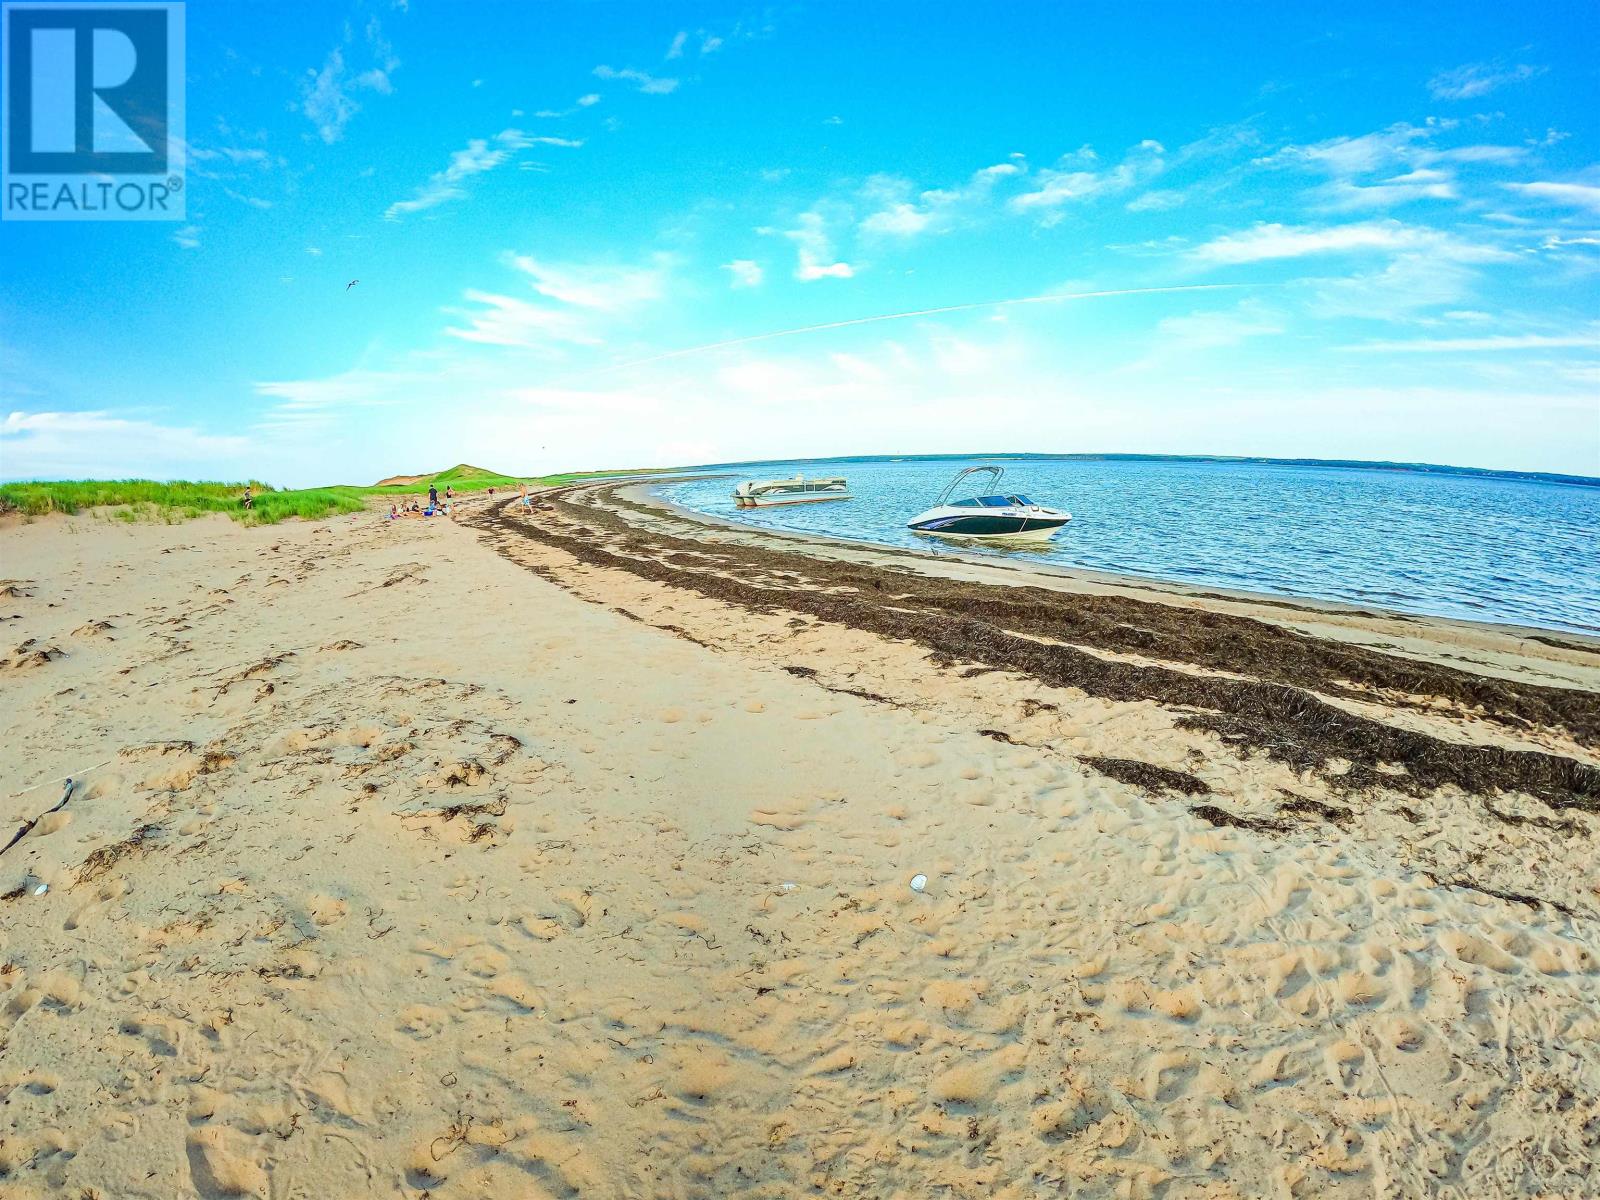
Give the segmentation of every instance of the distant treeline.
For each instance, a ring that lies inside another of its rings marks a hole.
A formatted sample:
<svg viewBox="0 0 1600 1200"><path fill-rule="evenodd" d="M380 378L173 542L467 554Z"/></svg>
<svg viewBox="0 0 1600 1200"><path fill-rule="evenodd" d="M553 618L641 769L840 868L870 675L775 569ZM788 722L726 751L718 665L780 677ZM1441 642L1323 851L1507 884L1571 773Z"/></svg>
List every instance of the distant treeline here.
<svg viewBox="0 0 1600 1200"><path fill-rule="evenodd" d="M1600 478L1566 474L1502 470L1435 464L1333 459L1203 455L1171 455L1124 453L1075 453L1061 454L1012 452L904 455L862 455L773 459L703 464L684 470L716 470L784 464L997 461L1040 461L1209 463L1228 465L1266 465L1368 470L1479 477L1592 487L1600 487Z"/></svg>

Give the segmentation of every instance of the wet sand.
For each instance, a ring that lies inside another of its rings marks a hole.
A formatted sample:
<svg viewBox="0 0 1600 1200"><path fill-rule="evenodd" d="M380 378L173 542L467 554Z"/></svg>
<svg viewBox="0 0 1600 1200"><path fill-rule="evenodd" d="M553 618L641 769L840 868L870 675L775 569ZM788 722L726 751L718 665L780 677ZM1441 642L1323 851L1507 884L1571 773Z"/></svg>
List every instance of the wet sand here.
<svg viewBox="0 0 1600 1200"><path fill-rule="evenodd" d="M1594 1195L1600 1186L1599 652L1512 631L989 566L718 527L652 502L645 488L590 484L540 496L535 511L475 509L459 524L358 518L246 530L219 518L169 526L58 518L0 529L6 737L0 747L0 841L29 826L0 864L0 1194L23 1196L1308 1196Z"/></svg>

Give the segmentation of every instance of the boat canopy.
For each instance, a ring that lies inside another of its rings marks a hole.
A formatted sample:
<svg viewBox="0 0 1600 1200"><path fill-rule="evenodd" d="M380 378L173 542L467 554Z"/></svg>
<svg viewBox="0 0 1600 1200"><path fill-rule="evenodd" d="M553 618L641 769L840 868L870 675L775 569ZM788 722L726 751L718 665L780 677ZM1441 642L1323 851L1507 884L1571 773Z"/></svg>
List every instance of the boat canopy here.
<svg viewBox="0 0 1600 1200"><path fill-rule="evenodd" d="M959 472L937 499L936 505L942 505L950 502L950 498L969 476L982 474L990 477L986 482L989 488L997 488L1004 473L1004 469L998 465L987 464L968 468ZM979 497L979 502L992 498L990 497Z"/></svg>

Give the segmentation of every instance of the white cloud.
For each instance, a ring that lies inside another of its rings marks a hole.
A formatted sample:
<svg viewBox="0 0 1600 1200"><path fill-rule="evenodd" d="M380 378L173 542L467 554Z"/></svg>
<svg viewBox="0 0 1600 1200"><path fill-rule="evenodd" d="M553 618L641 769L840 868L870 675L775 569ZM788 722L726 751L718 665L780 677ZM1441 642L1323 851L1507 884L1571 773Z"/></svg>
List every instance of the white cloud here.
<svg viewBox="0 0 1600 1200"><path fill-rule="evenodd" d="M489 139L472 139L465 148L454 152L444 170L437 172L408 199L392 203L383 214L387 220L396 220L405 215L433 208L467 194L463 185L470 177L488 172L505 163L518 151L534 145L548 145L573 148L581 147L583 142L559 137L533 137L516 128L509 128Z"/></svg>
<svg viewBox="0 0 1600 1200"><path fill-rule="evenodd" d="M997 182L1023 174L1024 166L1014 159L977 170L964 184L954 188L925 190L913 196L910 181L890 176L875 176L863 187L863 198L876 209L861 222L861 231L869 235L905 239L927 232L947 232L978 207L988 202Z"/></svg>
<svg viewBox="0 0 1600 1200"><path fill-rule="evenodd" d="M1430 122L1422 127L1401 122L1374 133L1357 136L1342 136L1303 146L1291 145L1256 161L1259 166L1299 165L1317 168L1334 177L1351 177L1410 162L1416 145L1432 138L1439 132L1452 127L1454 122Z"/></svg>
<svg viewBox="0 0 1600 1200"><path fill-rule="evenodd" d="M1187 194L1180 190L1157 190L1148 191L1128 202L1126 209L1131 212L1154 211L1166 211L1182 206L1188 199Z"/></svg>
<svg viewBox="0 0 1600 1200"><path fill-rule="evenodd" d="M1600 186L1566 182L1528 182L1524 183L1507 183L1502 186L1529 198L1566 206L1581 207L1600 212Z"/></svg>
<svg viewBox="0 0 1600 1200"><path fill-rule="evenodd" d="M531 278L535 291L546 297L571 306L608 313L619 312L659 298L663 295L669 259L659 255L648 267L582 264L555 264L537 260L530 256L512 254L505 257L508 264Z"/></svg>
<svg viewBox="0 0 1600 1200"><path fill-rule="evenodd" d="M1500 335L1471 338L1417 339L1405 340L1375 340L1344 347L1351 351L1401 353L1476 353L1531 350L1536 349L1575 349L1600 350L1600 333L1568 335Z"/></svg>
<svg viewBox="0 0 1600 1200"><path fill-rule="evenodd" d="M688 37L687 31L679 31L674 37L664 57L668 60L676 59L682 56L684 47Z"/></svg>
<svg viewBox="0 0 1600 1200"><path fill-rule="evenodd" d="M1420 168L1407 173L1390 177L1372 184L1357 184L1347 180L1334 180L1318 192L1326 208L1342 211L1376 208L1385 208L1422 199L1449 200L1460 196L1455 180L1447 173L1432 169Z"/></svg>
<svg viewBox="0 0 1600 1200"><path fill-rule="evenodd" d="M259 210L265 210L273 207L273 202L264 198L252 196L244 194L224 185L222 189L225 196Z"/></svg>
<svg viewBox="0 0 1600 1200"><path fill-rule="evenodd" d="M200 243L199 235L201 231L200 227L192 224L184 226L173 232L172 240L183 249L195 249L199 247Z"/></svg>
<svg viewBox="0 0 1600 1200"><path fill-rule="evenodd" d="M306 246L306 253L313 257L320 257L323 253L321 248L314 246Z"/></svg>
<svg viewBox="0 0 1600 1200"><path fill-rule="evenodd" d="M724 268L730 272L733 288L747 288L760 286L764 279L764 269L754 260L736 259L724 264Z"/></svg>
<svg viewBox="0 0 1600 1200"><path fill-rule="evenodd" d="M657 255L648 266L637 267L608 264L554 264L525 255L506 253L502 261L530 281L533 290L549 304L491 292L470 289L464 297L473 307L452 313L462 322L445 329L446 335L467 342L552 351L563 345L602 346L607 319L626 314L663 296L671 260L667 255Z"/></svg>
<svg viewBox="0 0 1600 1200"><path fill-rule="evenodd" d="M467 325L447 327L444 332L449 336L465 341L510 347L541 348L555 341L590 346L601 344L601 339L589 330L586 324L572 314L504 295L471 290L465 292L465 299L479 308L460 314L466 319Z"/></svg>
<svg viewBox="0 0 1600 1200"><path fill-rule="evenodd" d="M1492 247L1466 242L1441 231L1403 224L1393 219L1327 227L1289 226L1275 223L1259 224L1247 231L1220 236L1188 252L1190 260L1205 265L1240 264L1325 254L1418 251L1461 262L1515 261L1516 256Z"/></svg>
<svg viewBox="0 0 1600 1200"><path fill-rule="evenodd" d="M392 94L393 88L390 75L400 65L383 36L377 18L372 18L365 29L365 42L375 64L351 78L347 77L346 48L354 49L353 31L347 30L343 45L331 50L321 69L308 69L302 88L300 111L312 121L323 141L331 145L342 138L345 126L361 107L351 93L367 90L382 95Z"/></svg>
<svg viewBox="0 0 1600 1200"><path fill-rule="evenodd" d="M669 94L678 87L679 81L675 78L665 78L652 76L645 72L633 69L616 69L606 65L599 65L594 70L594 75L605 80L618 80L632 82L638 85L637 91L647 94Z"/></svg>
<svg viewBox="0 0 1600 1200"><path fill-rule="evenodd" d="M800 214L798 227L784 235L798 246L795 278L806 283L826 278L852 278L855 269L845 261L831 261L834 257L832 242L827 233L824 218L819 212L813 210Z"/></svg>
<svg viewBox="0 0 1600 1200"><path fill-rule="evenodd" d="M576 104L580 107L590 107L600 102L602 97L597 93L588 93L578 98Z"/></svg>
<svg viewBox="0 0 1600 1200"><path fill-rule="evenodd" d="M239 436L207 434L191 427L163 425L141 416L99 409L95 411L12 411L0 423L0 461L7 478L83 477L112 478L215 478L219 473L238 473L250 447L249 440Z"/></svg>
<svg viewBox="0 0 1600 1200"><path fill-rule="evenodd" d="M1464 100L1480 97L1506 84L1528 80L1544 73L1546 68L1521 64L1505 70L1489 64L1478 63L1465 65L1441 72L1428 81L1428 89L1435 99Z"/></svg>
<svg viewBox="0 0 1600 1200"><path fill-rule="evenodd" d="M1117 167L1103 171L1097 167L1098 156L1088 147L1065 157L1057 167L1039 171L1036 176L1037 187L1012 198L1009 203L1013 211L1036 215L1044 225L1052 225L1062 219L1067 206L1105 195L1125 192L1159 175L1163 168L1164 147L1158 142L1147 139L1134 148Z"/></svg>
<svg viewBox="0 0 1600 1200"><path fill-rule="evenodd" d="M1417 315L1428 310L1457 305L1472 297L1479 273L1462 263L1424 252L1399 254L1380 270L1357 273L1346 277L1304 280L1310 291L1306 309L1314 316L1389 322L1420 319Z"/></svg>
<svg viewBox="0 0 1600 1200"><path fill-rule="evenodd" d="M191 145L187 149L188 157L194 161L211 161L224 158L234 165L249 164L263 166L271 164L271 157L266 150L257 148L223 147L212 149Z"/></svg>
<svg viewBox="0 0 1600 1200"><path fill-rule="evenodd" d="M1273 335L1283 332L1284 326L1279 317L1247 302L1231 310L1200 312L1165 318L1158 322L1155 329L1155 339L1162 350L1169 352L1189 352L1236 345L1251 338Z"/></svg>

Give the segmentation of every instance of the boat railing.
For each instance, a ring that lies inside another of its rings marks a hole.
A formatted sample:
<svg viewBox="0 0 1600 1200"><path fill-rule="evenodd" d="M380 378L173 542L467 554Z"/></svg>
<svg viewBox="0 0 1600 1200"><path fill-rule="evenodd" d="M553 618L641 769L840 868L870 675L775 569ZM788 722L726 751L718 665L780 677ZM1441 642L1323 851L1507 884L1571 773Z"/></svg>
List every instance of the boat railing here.
<svg viewBox="0 0 1600 1200"><path fill-rule="evenodd" d="M967 477L978 474L986 474L992 477L987 489L979 489L978 495L1000 492L999 484L1005 469L996 465L989 464L962 469L938 497L934 507L945 505Z"/></svg>

